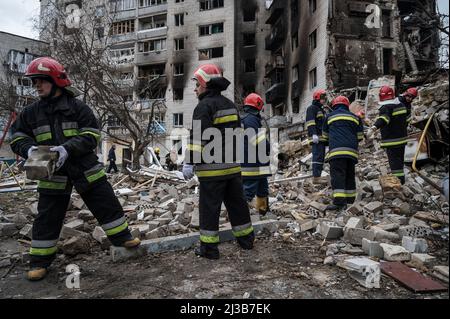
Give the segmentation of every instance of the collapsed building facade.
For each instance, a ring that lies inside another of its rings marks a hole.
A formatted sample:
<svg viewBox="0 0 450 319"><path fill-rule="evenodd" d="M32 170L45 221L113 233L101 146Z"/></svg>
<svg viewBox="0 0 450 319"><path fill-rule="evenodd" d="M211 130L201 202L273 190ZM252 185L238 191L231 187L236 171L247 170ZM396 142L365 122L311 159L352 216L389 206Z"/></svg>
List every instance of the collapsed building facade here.
<svg viewBox="0 0 450 319"><path fill-rule="evenodd" d="M365 97L370 80L385 75L395 75L399 81L404 74L417 74L437 69L439 61L439 35L437 27L438 20L429 18L436 15L436 1L430 1L300 1L291 0L287 6L285 1L276 0L267 2L269 17L266 23L271 26L271 31L266 40L266 49L270 51L271 55L266 72L266 99L271 105L272 126L281 127L281 139L296 138L303 130L307 105L311 103L312 92L320 88L337 91L356 88L357 95L349 96L353 99Z"/></svg>

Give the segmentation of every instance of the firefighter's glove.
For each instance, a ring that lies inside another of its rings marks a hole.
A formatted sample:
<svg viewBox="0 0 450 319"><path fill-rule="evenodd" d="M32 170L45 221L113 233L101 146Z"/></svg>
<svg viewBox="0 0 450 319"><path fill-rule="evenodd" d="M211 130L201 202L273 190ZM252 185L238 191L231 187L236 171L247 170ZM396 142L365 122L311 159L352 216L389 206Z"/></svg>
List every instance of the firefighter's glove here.
<svg viewBox="0 0 450 319"><path fill-rule="evenodd" d="M194 177L194 165L184 164L182 169L183 175L186 181Z"/></svg>
<svg viewBox="0 0 450 319"><path fill-rule="evenodd" d="M32 146L28 149L27 154L27 158L30 158L32 152L38 149L38 147L36 146Z"/></svg>
<svg viewBox="0 0 450 319"><path fill-rule="evenodd" d="M64 164L68 157L68 154L66 150L63 146L56 146L58 147L54 147L50 148L50 151L57 152L58 152L59 156L56 165L56 169L57 169L61 168Z"/></svg>
<svg viewBox="0 0 450 319"><path fill-rule="evenodd" d="M373 140L373 139L375 135L376 130L377 132L377 128L376 126L372 126L368 131L366 135L366 139L369 141Z"/></svg>
<svg viewBox="0 0 450 319"><path fill-rule="evenodd" d="M319 142L319 136L317 135L313 135L312 138L314 144L318 144Z"/></svg>

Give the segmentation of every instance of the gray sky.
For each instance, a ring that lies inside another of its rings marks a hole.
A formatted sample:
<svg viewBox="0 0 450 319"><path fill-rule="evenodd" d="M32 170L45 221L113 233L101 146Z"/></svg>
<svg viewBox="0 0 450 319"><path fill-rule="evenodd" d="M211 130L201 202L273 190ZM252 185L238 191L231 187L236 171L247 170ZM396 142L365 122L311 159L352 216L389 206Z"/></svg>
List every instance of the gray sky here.
<svg viewBox="0 0 450 319"><path fill-rule="evenodd" d="M32 19L37 17L39 13L39 0L0 0L0 31L3 31L31 38L38 38L38 33L33 28L33 24ZM449 4L448 0L438 0L439 5L441 12L449 13Z"/></svg>

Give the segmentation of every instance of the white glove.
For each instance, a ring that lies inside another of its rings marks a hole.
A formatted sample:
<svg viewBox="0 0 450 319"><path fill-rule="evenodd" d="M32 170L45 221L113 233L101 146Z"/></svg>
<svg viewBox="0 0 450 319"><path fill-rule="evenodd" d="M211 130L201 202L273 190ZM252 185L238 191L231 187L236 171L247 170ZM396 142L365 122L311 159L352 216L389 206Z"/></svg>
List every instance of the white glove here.
<svg viewBox="0 0 450 319"><path fill-rule="evenodd" d="M313 138L313 143L316 144L320 143L319 142L319 136L317 135L313 135L312 140Z"/></svg>
<svg viewBox="0 0 450 319"><path fill-rule="evenodd" d="M194 177L194 165L184 164L182 169L183 175L186 181Z"/></svg>
<svg viewBox="0 0 450 319"><path fill-rule="evenodd" d="M376 126L372 126L368 131L366 135L366 139L369 140L373 139L374 135L377 130L377 127Z"/></svg>
<svg viewBox="0 0 450 319"><path fill-rule="evenodd" d="M58 146L50 148L50 151L58 152L59 156L56 165L56 169L58 169L63 166L68 157L68 154L66 150L63 146Z"/></svg>
<svg viewBox="0 0 450 319"><path fill-rule="evenodd" d="M27 158L30 158L32 152L38 149L38 147L36 146L31 146L27 152Z"/></svg>

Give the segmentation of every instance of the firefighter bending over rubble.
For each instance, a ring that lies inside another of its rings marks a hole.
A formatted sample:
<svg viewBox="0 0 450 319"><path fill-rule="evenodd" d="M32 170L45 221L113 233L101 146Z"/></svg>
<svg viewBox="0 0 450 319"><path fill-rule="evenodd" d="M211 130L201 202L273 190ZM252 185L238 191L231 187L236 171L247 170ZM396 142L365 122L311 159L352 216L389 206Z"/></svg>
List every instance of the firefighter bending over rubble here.
<svg viewBox="0 0 450 319"><path fill-rule="evenodd" d="M25 76L31 78L40 100L26 107L12 126L11 148L17 154L26 159L41 145L53 146L50 150L59 153L54 176L38 182L39 201L38 206L38 213L33 225L30 255L31 269L28 273L28 280L40 280L46 276L48 268L56 256L58 240L70 199L73 186L101 225L112 244L128 248L137 247L140 243L138 238L132 238L121 206L106 178L105 172L94 151L99 143L100 135L96 118L90 108L80 100L75 99L67 88L71 85L63 66L56 60L43 56L32 61L28 67Z"/></svg>
<svg viewBox="0 0 450 319"><path fill-rule="evenodd" d="M186 153L186 159L183 168L183 173L186 179L192 178L194 174L194 168L200 183L199 213L200 225L200 245L195 251L197 256L213 259L219 259L219 220L222 202L224 203L228 212L233 234L236 238L239 245L244 249L252 249L255 237L248 206L244 196L241 174L241 168L237 156L237 145L233 145L228 149L225 137L225 129L235 129L241 126L239 114L234 103L221 94L231 83L224 78L220 69L215 64L206 64L199 67L194 73L194 80L196 84L195 93L200 101L193 111L193 123ZM210 143L221 150L222 159L210 161L205 161L205 157L209 156L205 150ZM220 133L221 140L219 141L213 137L204 137L206 130ZM227 151L231 153L233 160L227 160Z"/></svg>

